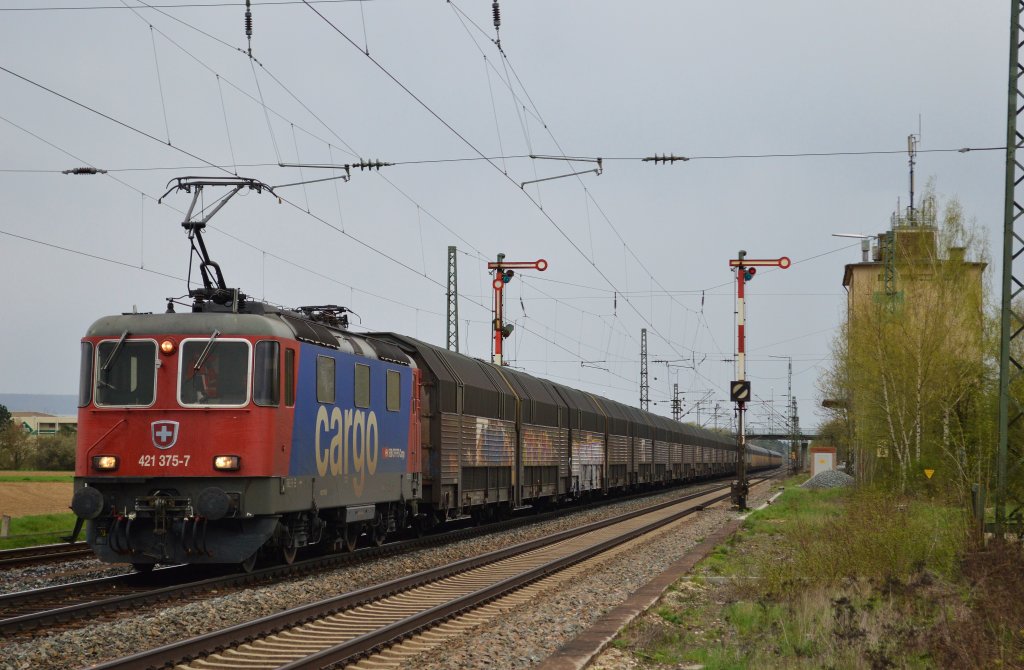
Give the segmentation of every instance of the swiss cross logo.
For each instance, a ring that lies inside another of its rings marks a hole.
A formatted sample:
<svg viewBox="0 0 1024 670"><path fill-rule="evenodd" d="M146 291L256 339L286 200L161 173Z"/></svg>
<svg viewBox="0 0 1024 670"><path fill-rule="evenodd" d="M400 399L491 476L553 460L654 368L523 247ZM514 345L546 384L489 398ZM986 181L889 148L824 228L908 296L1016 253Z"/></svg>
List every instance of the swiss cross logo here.
<svg viewBox="0 0 1024 670"><path fill-rule="evenodd" d="M166 420L152 421L151 428L152 441L155 447L159 449L168 449L174 446L178 438L179 423L176 421Z"/></svg>

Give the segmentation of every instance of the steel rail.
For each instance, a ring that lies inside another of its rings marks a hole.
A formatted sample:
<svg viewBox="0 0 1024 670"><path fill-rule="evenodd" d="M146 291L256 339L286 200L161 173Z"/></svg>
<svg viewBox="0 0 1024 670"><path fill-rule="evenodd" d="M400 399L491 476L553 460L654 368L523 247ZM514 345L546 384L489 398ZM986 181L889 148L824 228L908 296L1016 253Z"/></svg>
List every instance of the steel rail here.
<svg viewBox="0 0 1024 670"><path fill-rule="evenodd" d="M76 558L85 558L94 556L92 550L83 542L41 545L0 551L0 569L4 569L37 564L72 560Z"/></svg>
<svg viewBox="0 0 1024 670"><path fill-rule="evenodd" d="M433 627L449 619L516 590L534 581L603 552L611 548L662 527L679 519L704 509L707 505L700 505L687 508L677 513L557 559L446 603L397 621L376 631L342 643L281 667L279 670L311 670L352 662L387 645L397 642L410 635ZM728 499L730 494L726 493L713 498L708 505Z"/></svg>
<svg viewBox="0 0 1024 670"><path fill-rule="evenodd" d="M478 527L457 528L446 532L387 544L380 547L365 547L351 553L340 553L313 557L288 565L271 566L248 573L194 577L205 568L198 566L173 566L157 570L150 574L130 574L0 595L0 635L13 635L52 626L69 627L97 616L116 613L150 604L193 597L201 593L275 582L348 566L379 558L398 555L421 549L503 531L555 518L575 511L605 505L608 500L579 507L568 507L540 514L515 518ZM651 491L617 499L623 501L652 496ZM41 601L40 605L32 605L33 601ZM146 586L156 578L157 583Z"/></svg>
<svg viewBox="0 0 1024 670"><path fill-rule="evenodd" d="M95 666L95 670L139 670L174 666L216 653L221 651L364 605L465 572L567 540L698 498L712 496L728 487L717 488L690 494L646 508L474 557L310 604L217 631ZM727 498L727 492L673 515L656 525L664 525ZM392 640L426 624L405 622L400 633L390 625L385 633L377 633L373 640L379 645L379 636ZM362 636L359 651L343 650L343 654L360 654L373 647L370 637ZM450 610L434 608L434 615L445 617L468 606L464 603ZM477 595L481 602L496 597L492 586ZM623 541L620 535L604 544L606 549ZM540 568L544 574L550 573L555 567ZM635 535L652 530L648 529L629 533ZM538 573L526 581L532 581L542 575ZM580 557L569 562L584 560Z"/></svg>

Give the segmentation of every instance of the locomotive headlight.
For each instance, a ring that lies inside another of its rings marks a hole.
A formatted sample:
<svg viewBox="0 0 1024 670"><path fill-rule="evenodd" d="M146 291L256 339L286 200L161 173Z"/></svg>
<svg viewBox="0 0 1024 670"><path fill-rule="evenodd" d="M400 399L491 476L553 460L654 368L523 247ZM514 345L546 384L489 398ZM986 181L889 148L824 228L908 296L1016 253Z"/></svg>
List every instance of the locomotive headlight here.
<svg viewBox="0 0 1024 670"><path fill-rule="evenodd" d="M173 354L176 348L175 343L171 340L168 339L161 342L160 347L161 352L165 355L169 355Z"/></svg>
<svg viewBox="0 0 1024 670"><path fill-rule="evenodd" d="M118 468L119 460L117 456L108 455L92 456L92 464L94 469L102 471L113 471Z"/></svg>
<svg viewBox="0 0 1024 670"><path fill-rule="evenodd" d="M240 457L236 455L223 455L219 456L216 456L213 463L216 470L237 471L240 466Z"/></svg>

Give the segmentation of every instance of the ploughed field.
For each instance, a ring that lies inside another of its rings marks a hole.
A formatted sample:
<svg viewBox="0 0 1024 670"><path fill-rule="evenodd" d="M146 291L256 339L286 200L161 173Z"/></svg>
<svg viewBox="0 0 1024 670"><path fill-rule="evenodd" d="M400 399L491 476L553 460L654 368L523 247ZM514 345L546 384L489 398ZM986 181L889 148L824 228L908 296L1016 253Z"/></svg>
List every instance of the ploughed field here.
<svg viewBox="0 0 1024 670"><path fill-rule="evenodd" d="M71 482L34 481L5 481L13 478L28 477L44 477L70 473L35 472L25 471L0 471L0 514L12 517L69 512L69 508L73 486Z"/></svg>

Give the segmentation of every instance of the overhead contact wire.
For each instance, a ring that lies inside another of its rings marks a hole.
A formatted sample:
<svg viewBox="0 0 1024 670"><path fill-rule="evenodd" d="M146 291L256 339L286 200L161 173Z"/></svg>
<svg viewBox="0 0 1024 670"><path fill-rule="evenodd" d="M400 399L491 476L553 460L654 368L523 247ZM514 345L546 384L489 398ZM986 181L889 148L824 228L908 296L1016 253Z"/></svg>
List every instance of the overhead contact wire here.
<svg viewBox="0 0 1024 670"><path fill-rule="evenodd" d="M219 74L215 73L215 76L218 88L219 95L222 106L223 120L224 120L226 136L228 142L229 150L232 158L233 172L236 177L238 174L238 167L236 158L234 153L227 113L221 82L221 78Z"/></svg>
<svg viewBox="0 0 1024 670"><path fill-rule="evenodd" d="M155 33L152 25L149 25L152 45L158 85L165 125L165 130L167 137L167 143L171 144L171 139L169 131L169 124L165 99L162 83L162 79L160 70L157 50L155 40Z"/></svg>
<svg viewBox="0 0 1024 670"><path fill-rule="evenodd" d="M154 141L183 153L196 160L230 174L228 170L212 163L201 157L173 144L167 144L162 140L148 133L75 100L43 85L29 79L0 65L1 70L77 106L100 116L116 124ZM321 223L333 229L367 249L409 270L419 276L423 276L410 266L396 259L342 230L312 212L304 212ZM304 211L297 204L286 198L282 197L282 201L299 210ZM430 281L440 287L445 286L431 277L425 277ZM468 301L485 309L489 309L483 304L472 300ZM134 190L139 191L134 187L128 186ZM37 135L28 133L39 139Z"/></svg>
<svg viewBox="0 0 1024 670"><path fill-rule="evenodd" d="M32 80L1 65L0 70L22 81L60 98L73 105L86 110L120 126L180 152L213 168L218 169L231 175L230 171L207 160L177 145L165 141L149 133L111 116L83 103L79 102L48 87Z"/></svg>
<svg viewBox="0 0 1024 670"><path fill-rule="evenodd" d="M484 154L471 142L413 92L378 61L370 55L365 56L391 80L411 97L436 119L482 158L486 158ZM538 201L523 189L519 189L537 208L543 217L547 219L563 237L584 259L588 261L597 273L611 286L616 286L593 260L588 257L578 245L552 217L543 208ZM359 48L358 44L307 1L306 5L329 26L354 48ZM652 323L648 322L641 312L627 298L626 301L638 316L671 348L679 354L674 345L665 338ZM516 183L512 178L504 174L499 166L492 161L487 161L491 166L504 175L510 183Z"/></svg>
<svg viewBox="0 0 1024 670"><path fill-rule="evenodd" d="M342 138L319 116L289 89L286 85L261 63L254 58L249 61L254 61L268 76L298 104L340 142L353 157L360 158L360 154ZM460 235L419 203L387 177L379 173L377 174L404 197L417 206L432 219L476 252L483 259L483 254ZM184 26L201 34L234 51L245 54L244 50L235 47L204 31L167 13L156 10L160 13ZM261 105L266 113L268 110L286 122L293 123L281 114L266 105L264 101L258 100L229 80L224 79L234 88L254 102ZM164 37L203 67L219 76L219 74L195 56L157 29ZM333 145L298 125L300 130L321 141L325 142L329 148Z"/></svg>
<svg viewBox="0 0 1024 670"><path fill-rule="evenodd" d="M262 106L268 130L273 146L279 164L283 162L276 138L270 120L263 94L259 82L254 63L254 59L250 57L250 64L254 79L255 84L258 92L261 106Z"/></svg>
<svg viewBox="0 0 1024 670"><path fill-rule="evenodd" d="M533 108L535 114L539 121L559 150L566 159L567 165L569 162L564 151L551 131L529 93L504 50L499 49L503 65L505 67L509 90L516 96L511 86L511 80L508 76L509 68L518 83L520 88ZM609 285L615 288L614 284L601 272L593 258L588 258L586 254L576 245L543 209L543 205L540 201L540 191L538 186L538 200L534 203L559 231L595 269ZM676 351L675 347L670 339L661 334L659 330L654 326L653 322L645 319L640 311L632 303L629 298L624 296L624 298L634 312L672 349ZM634 257L637 257L628 246L615 227L601 209L598 203L594 200L592 195L589 195L595 204L602 213L609 225ZM486 36L486 32L470 18L467 15L466 19L475 26L482 34ZM647 274L654 280L653 274L646 267L642 261L638 261ZM576 175L579 183L585 187L584 183L579 175ZM454 3L451 3L458 12L464 14ZM535 175L536 173L536 166L534 163Z"/></svg>

